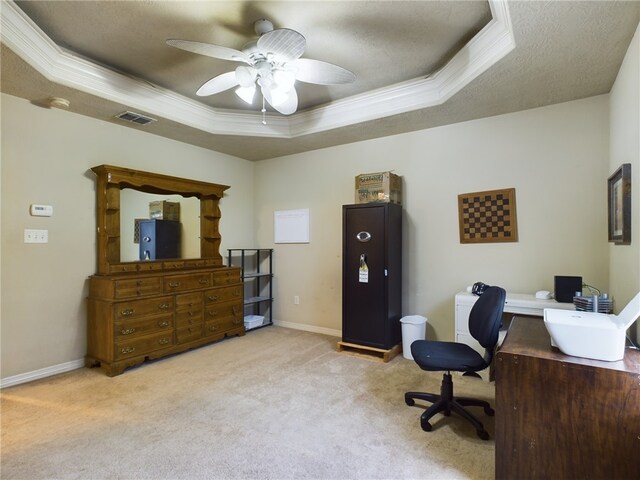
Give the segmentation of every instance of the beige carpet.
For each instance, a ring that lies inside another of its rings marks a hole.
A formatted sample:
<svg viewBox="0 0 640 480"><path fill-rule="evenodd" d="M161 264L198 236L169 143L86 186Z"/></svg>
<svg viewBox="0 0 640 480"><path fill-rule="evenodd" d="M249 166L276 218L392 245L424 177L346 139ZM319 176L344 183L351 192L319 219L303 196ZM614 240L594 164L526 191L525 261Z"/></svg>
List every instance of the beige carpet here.
<svg viewBox="0 0 640 480"><path fill-rule="evenodd" d="M273 326L126 371L123 375L110 378L97 369L85 369L1 390L1 479L348 479L481 479L494 477L494 420L477 410L493 440L481 441L469 424L457 417L435 416L433 433L422 432L418 422L422 409L406 406L402 395L409 390L439 392L441 374L422 372L414 363L399 356L386 364L335 352L337 338ZM456 376L453 383L457 394L489 399L493 406L494 385L481 380Z"/></svg>

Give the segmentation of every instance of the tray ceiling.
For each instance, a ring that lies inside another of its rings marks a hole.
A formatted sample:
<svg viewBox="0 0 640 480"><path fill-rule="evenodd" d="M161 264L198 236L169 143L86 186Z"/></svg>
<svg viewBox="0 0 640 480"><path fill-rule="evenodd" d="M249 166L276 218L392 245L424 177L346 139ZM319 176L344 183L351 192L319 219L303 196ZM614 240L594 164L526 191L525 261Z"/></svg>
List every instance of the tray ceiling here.
<svg viewBox="0 0 640 480"><path fill-rule="evenodd" d="M640 2L501 2L497 1L323 2L204 2L115 2L32 1L2 3L2 91L45 106L51 96L70 99L69 111L125 125L113 116L127 109L158 119L148 126L127 126L251 160L262 159L499 114L608 93L640 17ZM286 27L302 32L308 41L304 57L336 63L356 73L357 81L349 85L324 86L303 84L299 85L300 109L289 117L270 111L265 125L261 124L260 104L248 109L231 91L208 97L195 97L195 90L213 76L233 69L235 64L174 49L163 43L168 38L182 38L219 44L238 49L252 36L253 21L267 17L277 28Z"/></svg>

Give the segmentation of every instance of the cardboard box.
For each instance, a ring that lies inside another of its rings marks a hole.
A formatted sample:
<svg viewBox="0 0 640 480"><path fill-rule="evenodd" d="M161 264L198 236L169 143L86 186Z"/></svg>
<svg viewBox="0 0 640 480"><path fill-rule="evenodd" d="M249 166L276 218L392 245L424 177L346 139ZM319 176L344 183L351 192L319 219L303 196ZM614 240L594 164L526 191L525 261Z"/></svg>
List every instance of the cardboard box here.
<svg viewBox="0 0 640 480"><path fill-rule="evenodd" d="M158 219L165 220L180 221L180 202L158 201L154 201L149 203L149 219Z"/></svg>
<svg viewBox="0 0 640 480"><path fill-rule="evenodd" d="M385 202L398 204L402 205L402 178L390 172L379 172L375 173L361 174L355 177L355 204L378 202Z"/></svg>

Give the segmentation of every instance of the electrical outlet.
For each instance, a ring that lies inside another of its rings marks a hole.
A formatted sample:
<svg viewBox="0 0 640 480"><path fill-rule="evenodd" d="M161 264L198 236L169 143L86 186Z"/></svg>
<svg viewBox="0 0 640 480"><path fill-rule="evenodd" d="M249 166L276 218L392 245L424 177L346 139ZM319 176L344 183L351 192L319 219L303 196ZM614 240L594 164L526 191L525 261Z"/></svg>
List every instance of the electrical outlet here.
<svg viewBox="0 0 640 480"><path fill-rule="evenodd" d="M294 296L294 303L295 305L299 305L300 304L300 300L299 296Z"/></svg>
<svg viewBox="0 0 640 480"><path fill-rule="evenodd" d="M48 243L48 230L26 229L24 231L24 243Z"/></svg>

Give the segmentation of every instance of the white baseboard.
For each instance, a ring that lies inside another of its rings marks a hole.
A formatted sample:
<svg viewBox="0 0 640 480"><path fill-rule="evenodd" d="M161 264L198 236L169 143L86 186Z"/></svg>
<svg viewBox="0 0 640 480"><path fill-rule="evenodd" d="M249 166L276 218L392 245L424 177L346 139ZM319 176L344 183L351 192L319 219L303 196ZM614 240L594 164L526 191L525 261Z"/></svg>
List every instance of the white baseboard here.
<svg viewBox="0 0 640 480"><path fill-rule="evenodd" d="M58 374L67 372L84 367L84 358L48 367L0 379L0 389L44 378Z"/></svg>
<svg viewBox="0 0 640 480"><path fill-rule="evenodd" d="M306 331L328 335L338 337L342 336L341 330L333 329L305 324L283 321L275 320L274 318L273 323L277 326Z"/></svg>

